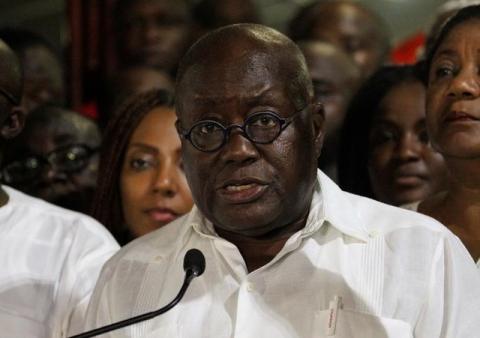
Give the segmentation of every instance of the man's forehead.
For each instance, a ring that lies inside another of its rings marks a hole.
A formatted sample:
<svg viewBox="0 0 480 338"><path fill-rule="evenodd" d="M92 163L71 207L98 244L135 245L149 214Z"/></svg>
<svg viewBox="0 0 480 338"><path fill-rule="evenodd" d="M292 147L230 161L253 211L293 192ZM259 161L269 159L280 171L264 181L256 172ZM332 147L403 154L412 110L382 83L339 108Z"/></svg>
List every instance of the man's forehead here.
<svg viewBox="0 0 480 338"><path fill-rule="evenodd" d="M287 80L289 71L278 62L274 61L268 54L257 54L244 58L233 59L222 62L206 64L195 64L186 72L182 80L184 84L183 89L177 93L177 98L182 99L183 96L188 93L189 98L198 101L204 102L209 100L218 102L222 101L239 99L243 97L264 97L270 95L276 90L284 88Z"/></svg>
<svg viewBox="0 0 480 338"><path fill-rule="evenodd" d="M282 90L286 86L281 82L266 82L264 83L260 82L249 87L248 90L243 91L239 90L229 90L224 86L220 86L216 88L204 87L192 90L189 94L189 98L193 103L204 104L225 103L229 103L237 101L250 101L254 102L260 99L268 99L277 98L283 94Z"/></svg>
<svg viewBox="0 0 480 338"><path fill-rule="evenodd" d="M184 77L194 79L198 76L204 77L208 73L208 79L217 78L227 78L231 76L238 76L243 74L243 76L252 76L256 73L258 77L268 75L277 71L280 59L275 54L259 50L249 50L240 48L229 53L224 53L212 54L193 63L186 71Z"/></svg>
<svg viewBox="0 0 480 338"><path fill-rule="evenodd" d="M81 143L89 143L95 140L90 140L97 127L93 122L84 117L77 114L77 113L66 110L65 111L56 109L49 111L46 107L45 110L39 113L35 112L32 114L39 114L36 116L32 116L27 122L26 127L22 135L23 137L28 138L35 135L39 137L49 137L56 143L64 143L70 140ZM50 111L51 117L47 115Z"/></svg>

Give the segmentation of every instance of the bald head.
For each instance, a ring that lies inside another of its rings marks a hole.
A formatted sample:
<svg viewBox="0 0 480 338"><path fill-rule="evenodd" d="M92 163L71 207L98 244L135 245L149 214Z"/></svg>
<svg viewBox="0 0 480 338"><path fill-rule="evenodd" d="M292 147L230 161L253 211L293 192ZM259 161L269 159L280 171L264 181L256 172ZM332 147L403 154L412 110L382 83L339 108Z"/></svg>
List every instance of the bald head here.
<svg viewBox="0 0 480 338"><path fill-rule="evenodd" d="M184 88L191 85L192 81L198 80L211 82L221 80L216 76L227 82L247 76L254 68L256 74L250 74L258 77L274 75L284 80L292 99L301 105L313 95L312 87L304 57L296 44L284 35L273 29L265 26L254 24L235 24L218 29L206 35L194 44L181 61L177 76L176 93L180 105L179 110L181 111L181 99Z"/></svg>
<svg viewBox="0 0 480 338"><path fill-rule="evenodd" d="M290 35L294 41L307 40L318 40L330 42L336 45L347 53L361 69L365 77L373 73L385 60L388 55L389 47L389 40L388 31L382 19L368 8L359 3L347 0L331 0L313 3L300 11L292 21L290 25Z"/></svg>
<svg viewBox="0 0 480 338"><path fill-rule="evenodd" d="M18 59L13 51L0 39L0 74L3 74L0 78L0 93L4 95L13 105L19 105L22 93L22 73L20 64Z"/></svg>
<svg viewBox="0 0 480 338"><path fill-rule="evenodd" d="M308 41L303 41L298 43L301 50L305 57L312 79L322 77L336 76L342 79L342 83L348 84L354 88L344 88L345 90L352 91L356 86L359 83L361 75L359 67L352 60L343 50L332 44L327 42L315 41L312 40Z"/></svg>
<svg viewBox="0 0 480 338"><path fill-rule="evenodd" d="M84 143L93 148L98 147L101 141L101 135L98 127L95 122L73 111L58 107L52 106L42 106L32 112L29 116L25 125L25 129L21 134L18 141L19 143L31 141L31 135L40 131L43 135L47 135L53 139L62 139L69 142Z"/></svg>

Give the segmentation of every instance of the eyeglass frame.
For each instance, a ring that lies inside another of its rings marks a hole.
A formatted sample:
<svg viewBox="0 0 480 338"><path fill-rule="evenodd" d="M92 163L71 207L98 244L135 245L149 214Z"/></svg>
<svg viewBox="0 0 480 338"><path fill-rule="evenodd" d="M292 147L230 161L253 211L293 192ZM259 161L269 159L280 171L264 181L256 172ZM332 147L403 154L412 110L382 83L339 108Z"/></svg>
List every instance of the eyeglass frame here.
<svg viewBox="0 0 480 338"><path fill-rule="evenodd" d="M65 149L77 147L81 147L87 150L88 153L87 160L90 160L92 156L100 150L100 146L92 147L84 143L72 143L74 144L65 145L55 149L51 151L45 155L36 155L26 156L23 160L21 159L15 160L7 164L1 168L0 173L0 178L2 182L9 184L14 182L12 181L9 182L4 178L11 175L7 174L6 176L6 171L8 167L15 163L24 161L25 160L33 158L38 159L45 165L47 164L51 166L57 166L49 159L53 154ZM76 170L59 170L63 172L70 173L77 172L84 169L86 166L83 167ZM31 181L29 180L24 180L24 182Z"/></svg>
<svg viewBox="0 0 480 338"><path fill-rule="evenodd" d="M292 116L284 118L273 112L267 111L255 113L247 117L244 121L242 125L236 124L232 124L225 126L217 121L208 119L199 121L194 124L187 130L180 126L181 122L179 118L175 123L176 129L181 138L188 140L193 147L200 151L208 153L214 152L222 148L227 142L232 130L235 128L241 129L243 135L251 142L257 144L269 144L274 142L280 135L291 123L296 117L308 107L308 104L306 106L294 112ZM271 140L267 142L258 142L251 139L246 130L247 123L255 117L264 114L273 116L280 121L280 128L276 136ZM204 123L209 123L207 122L213 123L222 128L224 137L223 140L219 146L211 150L204 150L199 148L192 142L191 137L192 130L197 126Z"/></svg>

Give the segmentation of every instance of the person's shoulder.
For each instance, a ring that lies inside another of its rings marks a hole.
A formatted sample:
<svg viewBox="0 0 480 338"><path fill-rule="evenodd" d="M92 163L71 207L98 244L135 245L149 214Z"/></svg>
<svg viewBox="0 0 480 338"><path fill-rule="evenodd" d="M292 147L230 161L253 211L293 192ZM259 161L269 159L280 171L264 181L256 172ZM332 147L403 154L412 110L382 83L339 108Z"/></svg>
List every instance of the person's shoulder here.
<svg viewBox="0 0 480 338"><path fill-rule="evenodd" d="M445 235L451 233L446 227L431 217L419 213L415 211L386 204L366 197L360 196L345 192L350 201L355 208L357 213L364 221L365 226L371 230L381 231L385 233L403 229L411 229L424 230L428 232Z"/></svg>
<svg viewBox="0 0 480 338"><path fill-rule="evenodd" d="M44 226L48 227L53 231L54 227L58 231L65 233L86 233L88 235L104 238L108 242L115 242L109 232L97 221L90 216L54 205L38 198L27 195L17 190L7 186L3 186L9 197L9 201L4 207L4 216L9 222L18 226L24 225L40 227Z"/></svg>
<svg viewBox="0 0 480 338"><path fill-rule="evenodd" d="M147 264L154 260L164 259L177 251L178 247L182 245L186 241L193 230L191 222L191 215L189 213L150 233L136 239L127 244L118 251L107 264L114 265L121 261L134 261L142 264L145 263Z"/></svg>
<svg viewBox="0 0 480 338"><path fill-rule="evenodd" d="M434 219L420 213L393 206L362 196L350 193L342 190L322 173L320 173L319 178L324 195L324 199L329 199L329 201L324 200L324 203L329 206L328 210L334 217L348 213L347 219L351 227L365 230L368 234L377 233L385 234L408 229L415 231L427 232L432 234L435 233L449 236L450 232L447 228Z"/></svg>

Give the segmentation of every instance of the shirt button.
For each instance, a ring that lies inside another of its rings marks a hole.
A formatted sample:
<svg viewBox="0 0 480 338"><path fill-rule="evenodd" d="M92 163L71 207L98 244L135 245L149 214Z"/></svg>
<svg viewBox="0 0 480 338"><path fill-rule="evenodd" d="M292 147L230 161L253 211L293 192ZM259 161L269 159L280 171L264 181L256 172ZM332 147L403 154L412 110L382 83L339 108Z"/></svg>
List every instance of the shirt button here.
<svg viewBox="0 0 480 338"><path fill-rule="evenodd" d="M246 288L248 292L253 292L254 290L254 285L251 283L247 283L247 284Z"/></svg>

